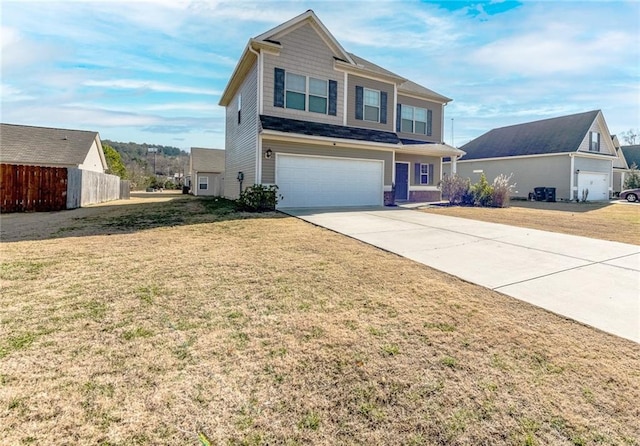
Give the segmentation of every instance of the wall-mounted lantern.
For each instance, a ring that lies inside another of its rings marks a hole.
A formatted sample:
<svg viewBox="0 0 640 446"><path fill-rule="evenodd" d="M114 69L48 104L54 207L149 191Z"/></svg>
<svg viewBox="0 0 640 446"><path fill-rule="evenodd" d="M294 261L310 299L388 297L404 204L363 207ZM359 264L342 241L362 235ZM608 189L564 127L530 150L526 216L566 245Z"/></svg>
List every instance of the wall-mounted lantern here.
<svg viewBox="0 0 640 446"><path fill-rule="evenodd" d="M272 157L273 151L271 149L267 149L267 151L265 153L265 157L266 159L270 159Z"/></svg>

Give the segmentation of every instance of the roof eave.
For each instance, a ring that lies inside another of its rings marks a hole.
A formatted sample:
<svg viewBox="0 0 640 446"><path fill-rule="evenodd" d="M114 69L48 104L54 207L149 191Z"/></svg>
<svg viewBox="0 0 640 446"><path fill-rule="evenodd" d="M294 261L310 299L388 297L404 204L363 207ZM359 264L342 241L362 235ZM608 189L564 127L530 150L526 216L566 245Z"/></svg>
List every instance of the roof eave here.
<svg viewBox="0 0 640 446"><path fill-rule="evenodd" d="M357 65L353 63L344 62L339 60L334 60L334 68L341 71L356 75L363 75L374 78L397 84L399 85L407 81L408 79L398 76L394 76L385 74L372 70L370 70L360 65Z"/></svg>

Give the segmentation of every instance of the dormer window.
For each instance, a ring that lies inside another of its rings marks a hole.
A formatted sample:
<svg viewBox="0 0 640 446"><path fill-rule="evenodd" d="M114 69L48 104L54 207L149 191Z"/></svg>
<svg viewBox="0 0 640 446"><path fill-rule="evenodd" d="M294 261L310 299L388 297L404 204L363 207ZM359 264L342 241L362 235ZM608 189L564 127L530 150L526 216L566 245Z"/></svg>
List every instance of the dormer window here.
<svg viewBox="0 0 640 446"><path fill-rule="evenodd" d="M599 152L600 150L600 134L597 132L589 132L589 151Z"/></svg>

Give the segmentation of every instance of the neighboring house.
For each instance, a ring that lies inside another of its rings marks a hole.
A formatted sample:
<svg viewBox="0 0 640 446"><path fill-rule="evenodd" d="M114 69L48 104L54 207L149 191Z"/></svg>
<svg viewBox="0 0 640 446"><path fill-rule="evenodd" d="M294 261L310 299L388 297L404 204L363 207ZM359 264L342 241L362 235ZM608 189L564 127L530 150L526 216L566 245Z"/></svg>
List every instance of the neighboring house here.
<svg viewBox="0 0 640 446"><path fill-rule="evenodd" d="M625 160L628 169L622 173L621 184L621 189L626 189L624 186L624 181L626 180L626 176L632 168L640 169L640 145L630 145L626 146L621 146L620 151Z"/></svg>
<svg viewBox="0 0 640 446"><path fill-rule="evenodd" d="M0 124L0 163L10 164L55 167L69 167L104 173L107 166L98 132L7 124Z"/></svg>
<svg viewBox="0 0 640 446"><path fill-rule="evenodd" d="M0 180L0 206L3 212L36 211L47 211L78 208L85 205L129 197L129 182L122 182L118 176L106 174L107 164L98 132L8 124L0 124L0 166L2 173Z"/></svg>
<svg viewBox="0 0 640 446"><path fill-rule="evenodd" d="M618 196L620 192L624 189L623 185L624 185L625 178L629 170L629 165L623 152L618 139L616 135L612 135L612 141L614 145L616 152L617 159L613 163L613 183L612 188L614 196Z"/></svg>
<svg viewBox="0 0 640 446"><path fill-rule="evenodd" d="M471 178L472 182L477 181L480 173L484 173L490 183L499 174L513 174L511 182L517 184L511 196L526 198L537 187L555 188L555 197L559 200L582 200L585 195L589 201L608 200L613 193L613 163L619 161L613 141L601 110L587 112L493 129L461 147L466 153L457 163L457 173L461 176Z"/></svg>
<svg viewBox="0 0 640 446"><path fill-rule="evenodd" d="M198 148L192 147L190 157L189 173L191 182L191 191L193 195L200 196L223 196L223 181L225 165L225 151L218 149Z"/></svg>
<svg viewBox="0 0 640 446"><path fill-rule="evenodd" d="M241 189L254 184L276 184L282 197L278 207L354 206L391 204L394 200L435 201L442 199L437 185L441 178L443 156L460 156L463 152L442 143L444 107L450 99L345 51L310 9L303 14L254 38L250 39L220 100L220 105L226 107L226 156L225 195L236 199Z"/></svg>

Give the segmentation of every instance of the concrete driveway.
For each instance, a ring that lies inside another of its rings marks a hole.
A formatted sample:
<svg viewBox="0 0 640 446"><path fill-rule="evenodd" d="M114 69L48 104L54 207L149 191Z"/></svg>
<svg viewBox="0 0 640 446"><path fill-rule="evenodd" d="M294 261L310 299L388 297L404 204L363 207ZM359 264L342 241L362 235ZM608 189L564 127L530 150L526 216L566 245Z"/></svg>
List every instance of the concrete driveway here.
<svg viewBox="0 0 640 446"><path fill-rule="evenodd" d="M497 291L624 338L640 343L640 247L633 245L445 216L430 214L402 208L335 209L287 209L286 213L319 226L329 229L456 276L468 281Z"/></svg>

